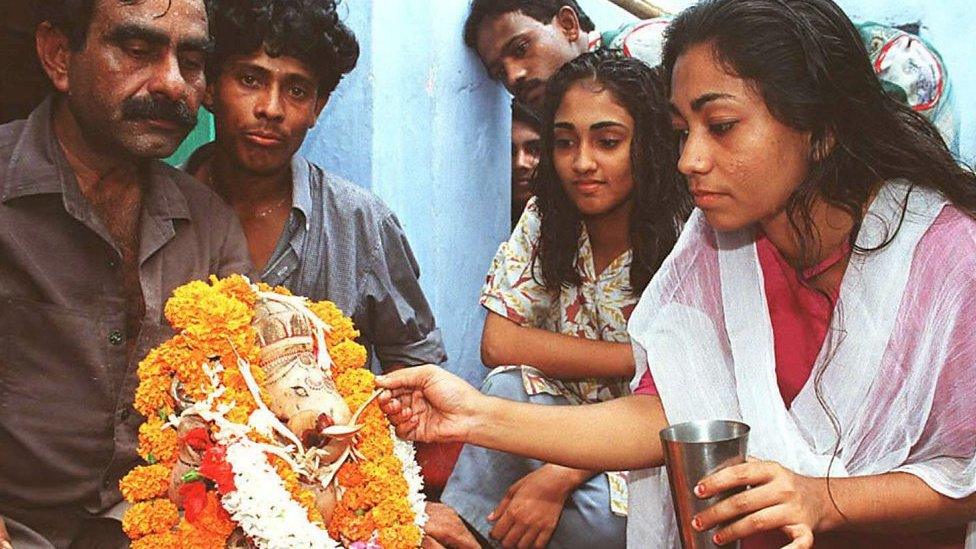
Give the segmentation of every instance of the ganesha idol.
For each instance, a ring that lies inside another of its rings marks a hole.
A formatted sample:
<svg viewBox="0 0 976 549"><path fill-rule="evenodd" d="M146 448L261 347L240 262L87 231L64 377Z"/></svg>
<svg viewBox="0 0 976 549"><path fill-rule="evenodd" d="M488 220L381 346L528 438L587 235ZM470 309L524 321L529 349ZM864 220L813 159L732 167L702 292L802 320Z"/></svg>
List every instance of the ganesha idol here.
<svg viewBox="0 0 976 549"><path fill-rule="evenodd" d="M354 452L353 443L359 427L355 422L358 414L353 414L338 391L331 375L331 361L322 335L328 328L302 305L298 298L262 293L256 301L252 326L256 333L264 379L261 386L269 400L258 404L267 415L263 419L252 416L250 424L265 422L283 456L296 466L301 481L316 495L315 505L328 523L336 504L336 488L333 480L339 468ZM183 504L180 490L186 473L199 467L203 455L199 447L186 442L186 435L197 428L208 426L205 418L191 413L182 415L177 429L180 436L179 457L171 477L169 496L177 505ZM171 393L177 403L185 409L195 404L186 398L179 381L174 379ZM229 546L249 547L248 539L238 530L229 541ZM247 370L245 362L240 370Z"/></svg>

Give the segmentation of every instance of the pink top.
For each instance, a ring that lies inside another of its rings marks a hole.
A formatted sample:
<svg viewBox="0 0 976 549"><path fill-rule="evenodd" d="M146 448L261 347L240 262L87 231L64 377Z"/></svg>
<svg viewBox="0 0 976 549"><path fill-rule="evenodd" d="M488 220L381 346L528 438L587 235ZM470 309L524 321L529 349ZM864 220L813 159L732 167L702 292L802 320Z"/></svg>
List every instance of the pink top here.
<svg viewBox="0 0 976 549"><path fill-rule="evenodd" d="M760 235L756 243L758 258L761 267L774 340L777 382L781 396L788 408L808 381L828 330L832 307L839 293L835 291L830 300L819 292L803 284L796 271L764 235ZM966 528L954 528L925 534L890 536L854 533L846 533L817 536L817 547L875 547L932 549L941 548L963 548ZM780 531L772 531L745 539L742 544L743 549L782 548L790 542ZM816 266L803 272L803 276L810 278L824 272L846 257L850 252L850 245L845 245ZM633 394L659 395L649 369L641 379Z"/></svg>
<svg viewBox="0 0 976 549"><path fill-rule="evenodd" d="M795 270L763 234L756 242L758 256L763 275L764 285L774 337L777 382L785 404L789 406L808 380L826 335L833 303L837 298L837 291L829 299L824 295L803 284ZM824 272L846 257L850 251L850 245L844 245L816 266L804 271L804 276L810 278ZM658 395L649 369L640 381L635 394Z"/></svg>

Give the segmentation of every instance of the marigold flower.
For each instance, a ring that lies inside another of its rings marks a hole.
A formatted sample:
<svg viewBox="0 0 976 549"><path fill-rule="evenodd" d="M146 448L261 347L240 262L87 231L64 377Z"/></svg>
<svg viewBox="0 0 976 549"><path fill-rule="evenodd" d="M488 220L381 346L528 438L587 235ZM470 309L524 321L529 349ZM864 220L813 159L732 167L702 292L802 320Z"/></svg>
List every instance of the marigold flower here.
<svg viewBox="0 0 976 549"><path fill-rule="evenodd" d="M387 527L394 526L400 524L407 524L413 521L413 512L405 498L399 497L388 497L377 504L370 512L374 521L378 524Z"/></svg>
<svg viewBox="0 0 976 549"><path fill-rule="evenodd" d="M340 468L337 474L337 478L341 486L348 488L357 487L364 481L364 477L357 463L353 461L349 461Z"/></svg>
<svg viewBox="0 0 976 549"><path fill-rule="evenodd" d="M351 406L357 406L367 399L372 392L375 385L375 376L369 371L363 368L354 368L338 373L335 377L337 387L347 402Z"/></svg>
<svg viewBox="0 0 976 549"><path fill-rule="evenodd" d="M228 535L222 538L207 529L200 528L198 524L192 524L184 520L180 525L179 533L180 549L225 549Z"/></svg>
<svg viewBox="0 0 976 549"><path fill-rule="evenodd" d="M370 539L377 527L366 513L360 514L340 504L336 508L329 526L329 533L335 539L340 539L344 538L354 541L364 541Z"/></svg>
<svg viewBox="0 0 976 549"><path fill-rule="evenodd" d="M167 499L155 499L136 503L126 511L122 519L122 527L125 533L132 539L137 539L152 534L162 534L172 529L179 521L179 513L176 505Z"/></svg>
<svg viewBox="0 0 976 549"><path fill-rule="evenodd" d="M153 376L142 379L137 387L133 403L133 407L143 416L148 417L155 415L158 410L165 408L173 408L175 403L169 391L171 383L169 377L157 376Z"/></svg>
<svg viewBox="0 0 976 549"><path fill-rule="evenodd" d="M121 494L127 501L133 503L163 496L168 489L171 470L168 465L161 463L150 465L133 468L119 483Z"/></svg>
<svg viewBox="0 0 976 549"><path fill-rule="evenodd" d="M139 443L137 449L138 454L146 461L153 460L164 463L171 463L176 460L178 448L178 436L175 429L164 425L163 420L157 416L152 416L139 427Z"/></svg>
<svg viewBox="0 0 976 549"><path fill-rule="evenodd" d="M283 286L275 286L273 287L264 282L260 282L257 284L259 292L268 292L277 293L281 295L293 295L289 289Z"/></svg>
<svg viewBox="0 0 976 549"><path fill-rule="evenodd" d="M175 290L164 306L164 314L167 320L174 329L180 330L196 320L199 312L197 305L205 295L211 292L211 288L204 281L191 281Z"/></svg>
<svg viewBox="0 0 976 549"><path fill-rule="evenodd" d="M257 297L255 293L247 279L240 275L233 275L219 280L216 276L210 275L210 282L215 290L229 297L242 302L249 308L253 308Z"/></svg>
<svg viewBox="0 0 976 549"><path fill-rule="evenodd" d="M340 341L334 344L329 344L329 354L333 361L333 368L336 373L341 374L350 370L359 371L369 371L362 368L366 365L367 353L365 347L350 339Z"/></svg>
<svg viewBox="0 0 976 549"><path fill-rule="evenodd" d="M165 532L158 534L151 534L133 541L130 546L131 549L182 549L180 544L179 535L175 532Z"/></svg>
<svg viewBox="0 0 976 549"><path fill-rule="evenodd" d="M410 522L409 524L394 525L380 530L379 541L380 545L385 549L412 549L420 546L423 535L419 528Z"/></svg>
<svg viewBox="0 0 976 549"><path fill-rule="evenodd" d="M318 301L320 302L309 303L307 307L332 329L326 334L326 342L331 355L334 346L343 341L356 339L360 335L359 331L355 329L351 318L345 316L341 310L332 302L328 301Z"/></svg>

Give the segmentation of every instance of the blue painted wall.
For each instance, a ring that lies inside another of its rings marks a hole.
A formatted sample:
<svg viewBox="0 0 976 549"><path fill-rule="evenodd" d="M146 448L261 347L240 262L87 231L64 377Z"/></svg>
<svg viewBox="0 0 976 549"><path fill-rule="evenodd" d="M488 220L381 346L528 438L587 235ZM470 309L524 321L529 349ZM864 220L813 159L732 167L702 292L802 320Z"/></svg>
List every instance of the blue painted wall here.
<svg viewBox="0 0 976 549"><path fill-rule="evenodd" d="M358 36L363 53L356 70L341 83L302 150L316 163L375 192L398 214L421 267L421 283L444 334L449 358L448 368L477 383L486 372L480 361L479 343L484 314L477 301L487 270L499 243L509 236L509 99L503 89L487 80L477 58L462 45L461 30L468 3L456 0L358 2L347 0L348 22Z"/></svg>
<svg viewBox="0 0 976 549"><path fill-rule="evenodd" d="M498 244L508 236L510 99L500 86L487 80L476 56L464 47L460 32L469 4L463 0L346 0L347 22L359 36L362 52L358 68L341 83L302 150L317 163L375 192L398 214L422 268L421 282L446 339L450 368L474 383L486 373L479 359L479 342L484 313L478 305L479 290ZM976 102L964 99L976 97L976 64L970 39L976 35L976 5L966 0L838 0L853 18L896 24L920 22L922 35L940 50L952 74L962 128L962 156L970 162L976 161ZM606 0L578 0L599 28L609 28L634 18ZM677 11L690 3L684 0L661 0L661 5Z"/></svg>

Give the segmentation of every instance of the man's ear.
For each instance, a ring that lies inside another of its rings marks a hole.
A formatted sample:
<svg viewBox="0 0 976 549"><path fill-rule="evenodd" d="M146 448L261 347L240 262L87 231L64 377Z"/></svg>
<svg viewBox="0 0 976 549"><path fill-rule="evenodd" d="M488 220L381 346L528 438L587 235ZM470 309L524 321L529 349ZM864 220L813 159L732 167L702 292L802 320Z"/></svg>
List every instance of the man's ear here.
<svg viewBox="0 0 976 549"><path fill-rule="evenodd" d="M38 25L35 32L36 49L40 63L57 91L67 93L69 87L68 70L72 53L70 47L68 39L61 30L55 27L46 21Z"/></svg>
<svg viewBox="0 0 976 549"><path fill-rule="evenodd" d="M331 95L330 93L324 93L319 96L316 100L315 109L315 114L316 118L312 125L313 126L317 121L319 116L329 100Z"/></svg>
<svg viewBox="0 0 976 549"><path fill-rule="evenodd" d="M554 23L561 33L572 43L579 39L582 32L578 15L574 9L568 6L562 6L554 18Z"/></svg>

